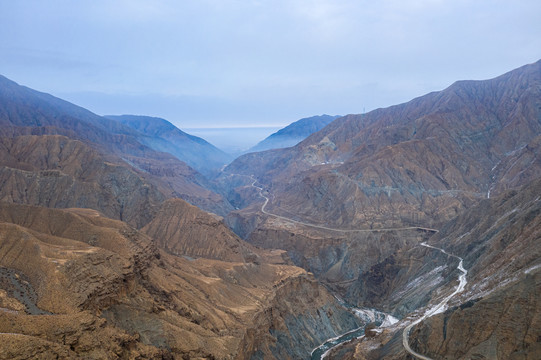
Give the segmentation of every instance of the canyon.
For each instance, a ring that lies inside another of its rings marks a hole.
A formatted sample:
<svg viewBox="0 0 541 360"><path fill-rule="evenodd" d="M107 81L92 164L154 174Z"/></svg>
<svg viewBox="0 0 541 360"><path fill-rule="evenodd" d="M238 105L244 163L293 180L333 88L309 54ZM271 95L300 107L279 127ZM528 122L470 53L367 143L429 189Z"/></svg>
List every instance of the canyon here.
<svg viewBox="0 0 541 360"><path fill-rule="evenodd" d="M185 134L163 119L131 116L101 117L68 102L0 78L0 339L0 358L215 359L311 359L312 351L329 340L358 328L365 334L352 337L325 351L325 359L538 359L541 355L541 197L541 64L540 60L488 81L460 81L444 89L389 108L331 119L295 146L244 154L223 167L231 159L204 140ZM377 310L393 317L381 324L359 314Z"/></svg>

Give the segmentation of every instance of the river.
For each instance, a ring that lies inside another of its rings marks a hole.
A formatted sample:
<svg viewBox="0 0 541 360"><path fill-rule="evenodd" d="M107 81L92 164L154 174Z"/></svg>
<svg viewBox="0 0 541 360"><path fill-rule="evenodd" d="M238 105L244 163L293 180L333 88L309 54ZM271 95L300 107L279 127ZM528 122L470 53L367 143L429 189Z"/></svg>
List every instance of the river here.
<svg viewBox="0 0 541 360"><path fill-rule="evenodd" d="M333 338L327 340L322 344L314 349L311 353L311 360L317 360L324 359L330 350L344 343L353 339L362 337L365 333L365 329L368 324L372 323L379 327L391 325L399 321L397 319L390 315L374 309L359 309L350 307L354 313L363 320L364 324L363 326ZM349 307L348 305L342 304L345 306Z"/></svg>
<svg viewBox="0 0 541 360"><path fill-rule="evenodd" d="M366 324L373 322L377 326L381 326L385 321L392 325L399 320L390 315L371 309L352 309L364 320L363 316L367 316L369 319L364 326L350 331L334 338L329 339L312 351L311 355L311 359L323 359L331 349L347 341L364 336ZM444 308L451 298L462 292L467 284L467 271L463 266L463 259L442 249L423 242L419 245L439 251L449 256L459 260L457 268L461 273L459 276L459 283L455 291L446 297L434 307L425 312L420 318L410 324L404 329L402 342L404 347L408 353L419 359L426 360L432 360L432 359L416 352L409 347L409 334L413 326L439 312ZM258 181L253 174L249 176L253 181L251 186L257 189L260 197L265 200L261 207L261 212L270 216L297 224L326 230L342 232L365 232L388 231L411 230L420 230L434 232L440 232L436 229L427 228L418 226L398 228L368 229L336 229L295 220L267 212L265 208L269 202L269 198L263 194L263 188L255 185ZM348 306L338 299L344 306L352 308Z"/></svg>

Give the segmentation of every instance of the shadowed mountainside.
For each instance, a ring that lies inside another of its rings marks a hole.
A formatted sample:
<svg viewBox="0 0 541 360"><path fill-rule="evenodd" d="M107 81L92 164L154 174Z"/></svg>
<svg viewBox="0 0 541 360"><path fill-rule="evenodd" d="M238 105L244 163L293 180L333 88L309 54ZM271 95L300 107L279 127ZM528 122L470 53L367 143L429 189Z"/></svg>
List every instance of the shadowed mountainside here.
<svg viewBox="0 0 541 360"><path fill-rule="evenodd" d="M340 116L320 115L307 118L304 118L292 123L289 125L272 134L247 151L248 152L258 152L273 149L284 148L293 146L300 142L312 134L322 129Z"/></svg>
<svg viewBox="0 0 541 360"><path fill-rule="evenodd" d="M77 202L76 206L94 208L118 219L123 219L125 200L117 199L115 192L129 193L131 180L149 184L148 190L155 193L146 210L152 214L156 202L171 197L180 197L209 211L224 215L231 210L230 204L220 195L212 191L213 187L206 178L171 154L155 151L136 140L142 134L118 122L98 116L84 109L52 96L19 85L0 76L0 134L2 145L2 172L4 177L19 179L16 184L9 185L14 192L2 198L18 202L29 200L28 204L63 207L66 202ZM87 190L94 185L87 183L86 177L100 182L113 197L105 201L98 201L88 196ZM125 210L139 214L140 219L128 220L132 225L143 226L149 217L141 208ZM50 171L47 176L57 175L57 180L38 178L35 174L21 181L24 171ZM29 187L51 199L35 200L36 196L28 195ZM69 145L68 149L80 151L73 156L62 149L67 141L77 145ZM110 179L109 172L113 170L125 173ZM85 158L92 164L88 168L82 161L78 166L74 163ZM66 199L54 199L58 191L65 193ZM80 158L76 159L81 152L89 152ZM69 172L77 166L81 170ZM76 183L82 186L69 187ZM69 161L71 165L67 167L65 161ZM76 194L80 188L83 194ZM54 182L60 179L61 183ZM42 189L45 184L48 188Z"/></svg>
<svg viewBox="0 0 541 360"><path fill-rule="evenodd" d="M539 301L541 290L541 247L538 242L541 237L541 180L537 179L519 190L508 191L495 198L487 199L455 218L430 239L430 243L464 259L464 268L468 270L466 288L441 312L416 325L411 331L410 344L415 351L434 359L446 358L535 359L541 355L541 348L538 337L541 330L541 307ZM456 260L430 248L418 247L405 252L398 253L374 266L359 278L358 292L349 294L368 306L377 304L401 317L407 314L413 309L437 302L456 285ZM354 342L336 351L330 359L404 359L406 355L400 339L407 320L373 337Z"/></svg>
<svg viewBox="0 0 541 360"><path fill-rule="evenodd" d="M155 150L172 154L198 171L207 176L215 175L219 169L232 160L231 156L225 153L203 139L183 132L165 119L145 116L127 115L116 116L108 115L106 118L117 121L137 131L141 134L135 138L141 143Z"/></svg>

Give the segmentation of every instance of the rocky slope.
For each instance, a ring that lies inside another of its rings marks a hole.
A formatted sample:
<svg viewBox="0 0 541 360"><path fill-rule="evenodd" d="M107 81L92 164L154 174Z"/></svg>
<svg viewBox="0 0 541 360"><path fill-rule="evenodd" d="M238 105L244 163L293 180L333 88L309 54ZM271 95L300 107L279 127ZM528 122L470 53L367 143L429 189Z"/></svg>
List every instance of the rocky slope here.
<svg viewBox="0 0 541 360"><path fill-rule="evenodd" d="M541 329L541 308L538 300L541 293L541 248L539 244L541 224L541 181L537 180L517 191L508 191L496 198L485 200L449 223L430 239L430 243L463 258L468 283L464 291L453 299L444 311L429 318L413 328L410 337L410 344L415 351L434 359L445 358L535 359L541 355L538 336ZM376 302L401 317L418 308L435 303L456 286L456 260L430 248L414 248L400 256L387 259L374 266L362 278L357 296L367 305ZM375 359L379 358L402 359L406 357L401 341L403 328L410 320L406 319L395 327L384 331L381 335L349 344L335 353L335 358Z"/></svg>
<svg viewBox="0 0 541 360"><path fill-rule="evenodd" d="M165 197L151 182L126 163L112 157L107 157L83 142L58 135L45 135L41 136L27 135L13 138L0 138L0 200L9 202L58 208L85 207L98 210L112 218L123 220L135 226L142 226L150 220Z"/></svg>
<svg viewBox="0 0 541 360"><path fill-rule="evenodd" d="M360 319L351 316L350 312L337 304L333 296L326 291L314 278L298 277L284 282L270 300L270 306L254 318L255 326L249 330L241 343L241 353L249 354L249 356L240 355L238 359L310 359L310 352L304 349L313 349L328 339L337 335L359 327L361 323Z"/></svg>
<svg viewBox="0 0 541 360"><path fill-rule="evenodd" d="M259 263L231 262L201 258L193 259L175 256L161 250L156 241L122 222L106 218L96 211L87 209L53 209L0 202L0 269L9 276L11 283L1 283L0 335L3 345L0 350L0 358L20 359L30 357L111 358L251 358L255 350L248 343L258 347L268 341L266 337L254 339L249 335L256 331L268 332L272 325L263 320L268 312L275 313L274 322L287 322L292 330L296 326L317 333L322 329L324 334L338 332L357 322L356 318L337 304L332 296L302 269L284 264L280 257L270 253L262 254ZM281 296L289 292L294 283L299 297L308 299L324 297L326 303L316 300L301 308L292 307L282 313L276 311L281 305ZM315 316L307 326L303 320L306 312L315 313L329 309L341 315L323 321ZM297 354L308 354L317 339L293 346ZM292 343L279 338L272 346L280 353L290 351ZM202 233L211 225L201 225ZM220 246L231 246L225 242Z"/></svg>
<svg viewBox="0 0 541 360"><path fill-rule="evenodd" d="M530 161L537 165L539 161L534 151L539 141L536 137L541 133L541 61L523 67L491 80L481 81L460 81L442 91L429 94L403 104L373 111L363 115L350 115L339 119L294 147L244 155L228 166L222 179L227 186L231 174L254 175L274 196L267 209L278 214L294 214L313 223L327 223L342 227L391 226L398 224L422 224L429 226L443 223L488 195L493 196L503 189L524 184L538 176L538 166L524 166ZM513 161L522 153L522 162Z"/></svg>
<svg viewBox="0 0 541 360"><path fill-rule="evenodd" d="M166 120L154 117L130 115L112 116L110 115L105 118L117 121L141 133L136 137L138 141L155 150L168 153L173 155L201 173L207 176L211 176L217 172L221 168L232 160L231 156L225 153L203 139L186 133L182 131Z"/></svg>
<svg viewBox="0 0 541 360"><path fill-rule="evenodd" d="M307 118L304 118L292 123L289 125L272 134L247 151L248 152L258 152L273 149L284 148L293 146L300 142L312 134L322 129L332 121L340 116L320 115Z"/></svg>
<svg viewBox="0 0 541 360"><path fill-rule="evenodd" d="M295 263L311 271L350 304L377 308L406 319L397 324L335 351L334 358L401 359L408 357L402 344L402 329L440 301L456 287L458 259L437 250L419 245L424 241L463 258L469 276L466 291L452 299L446 312L433 317L412 328L410 346L432 358L535 358L541 356L530 329L539 330L538 309L539 286L536 274L539 270L539 183L541 163L539 156L539 135L541 131L541 61L487 81L461 81L440 92L432 93L404 104L359 115L340 118L294 147L244 155L227 167L220 180L229 190L229 198L242 208L230 214L227 221L249 241L262 247L285 249ZM387 231L414 225L439 229L437 234L431 231ZM486 317L490 317L486 330L477 325ZM517 315L523 311L532 315L531 321ZM331 233L323 228L340 229Z"/></svg>

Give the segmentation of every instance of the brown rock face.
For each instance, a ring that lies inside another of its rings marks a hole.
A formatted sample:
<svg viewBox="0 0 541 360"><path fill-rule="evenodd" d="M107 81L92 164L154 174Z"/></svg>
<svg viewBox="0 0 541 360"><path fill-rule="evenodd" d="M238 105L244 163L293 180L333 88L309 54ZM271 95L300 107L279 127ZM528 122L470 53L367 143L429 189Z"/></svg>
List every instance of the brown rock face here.
<svg viewBox="0 0 541 360"><path fill-rule="evenodd" d="M142 226L151 219L161 201L165 199L164 195L140 173L118 158L105 156L83 142L56 135L48 136L21 136L13 138L0 138L0 181L3 185L0 189L0 199L4 201L57 208L82 207L95 209L112 218L123 220L135 226Z"/></svg>
<svg viewBox="0 0 541 360"><path fill-rule="evenodd" d="M390 227L400 224L422 224L429 226L443 223L488 195L494 196L502 189L527 183L539 175L539 160L534 150L538 141L534 139L541 133L541 61L518 69L494 79L485 81L461 81L440 92L432 93L403 104L361 115L351 115L338 119L293 148L250 154L240 157L227 167L224 181L229 174L254 175L273 196L266 210L285 216L294 215L309 222L350 228L361 227ZM511 157L524 153L520 163L511 162ZM535 164L526 171L524 166L529 160Z"/></svg>
<svg viewBox="0 0 541 360"><path fill-rule="evenodd" d="M347 233L318 230L297 224L293 224L274 219L268 219L251 233L247 241L259 247L270 249L276 248L286 250L288 255L296 265L302 267L315 274L319 280L353 305L375 306L380 305L381 298L378 294L385 290L381 283L369 289L365 286L359 285L368 278L373 266L402 265L396 263L394 258L414 247L427 238L429 234L415 229L398 231ZM387 277L391 289L394 282Z"/></svg>
<svg viewBox="0 0 541 360"><path fill-rule="evenodd" d="M270 306L254 318L254 327L250 328L240 345L242 354L248 354L238 357L242 359L310 359L310 351L328 339L337 335L359 327L361 323L360 319L351 316L349 312L336 304L333 297L313 278L298 277L293 279L286 280L276 292L270 302Z"/></svg>

